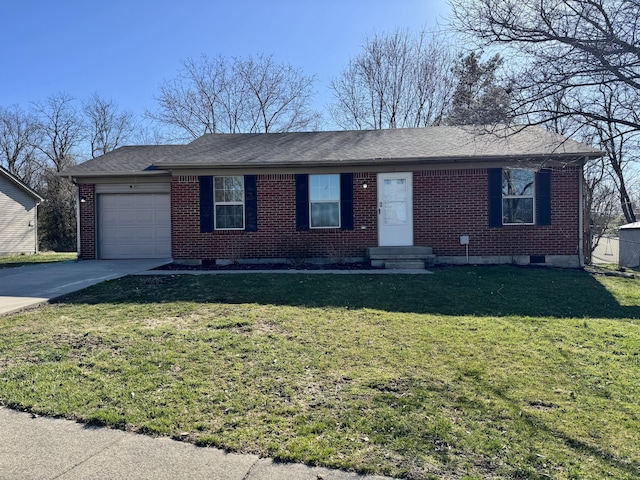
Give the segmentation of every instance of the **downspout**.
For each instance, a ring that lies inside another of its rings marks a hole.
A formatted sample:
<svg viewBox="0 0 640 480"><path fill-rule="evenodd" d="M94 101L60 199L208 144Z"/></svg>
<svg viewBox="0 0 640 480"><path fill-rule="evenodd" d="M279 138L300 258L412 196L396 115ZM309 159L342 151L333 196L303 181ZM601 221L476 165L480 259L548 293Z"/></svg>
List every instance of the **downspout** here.
<svg viewBox="0 0 640 480"><path fill-rule="evenodd" d="M80 229L80 196L79 185L75 182L71 176L69 176L69 180L75 185L76 189L76 244L77 254L78 260L81 256L81 252Z"/></svg>
<svg viewBox="0 0 640 480"><path fill-rule="evenodd" d="M589 160L587 155L582 163L579 178L579 242L578 246L579 256L579 264L582 269L585 265L584 258L584 201L583 197L584 185L584 164Z"/></svg>

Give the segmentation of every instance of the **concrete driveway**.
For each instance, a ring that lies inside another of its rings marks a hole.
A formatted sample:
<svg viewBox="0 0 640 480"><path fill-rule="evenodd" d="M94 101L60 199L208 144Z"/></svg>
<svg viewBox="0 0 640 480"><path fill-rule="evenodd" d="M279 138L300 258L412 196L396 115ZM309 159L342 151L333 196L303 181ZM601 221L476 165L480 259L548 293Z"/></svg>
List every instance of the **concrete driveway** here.
<svg viewBox="0 0 640 480"><path fill-rule="evenodd" d="M170 262L170 260L92 260L59 262L37 265L30 265L13 268L0 269L0 315L11 313L46 302L56 298L101 282L152 269Z"/></svg>

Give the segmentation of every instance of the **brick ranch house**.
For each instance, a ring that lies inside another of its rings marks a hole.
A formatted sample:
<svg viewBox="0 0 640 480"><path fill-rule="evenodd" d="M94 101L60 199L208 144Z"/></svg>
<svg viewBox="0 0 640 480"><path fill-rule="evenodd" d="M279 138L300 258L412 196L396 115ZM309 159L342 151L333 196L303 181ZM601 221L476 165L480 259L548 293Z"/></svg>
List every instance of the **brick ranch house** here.
<svg viewBox="0 0 640 480"><path fill-rule="evenodd" d="M207 134L186 145L127 146L81 164L63 173L78 183L79 257L83 259L166 258L185 263L282 262L303 259L310 261L361 261L370 258L376 266L395 265L393 259L441 263L510 263L578 267L582 265L582 169L585 161L602 155L598 150L536 127L430 127L426 128L361 131L331 131L260 134Z"/></svg>

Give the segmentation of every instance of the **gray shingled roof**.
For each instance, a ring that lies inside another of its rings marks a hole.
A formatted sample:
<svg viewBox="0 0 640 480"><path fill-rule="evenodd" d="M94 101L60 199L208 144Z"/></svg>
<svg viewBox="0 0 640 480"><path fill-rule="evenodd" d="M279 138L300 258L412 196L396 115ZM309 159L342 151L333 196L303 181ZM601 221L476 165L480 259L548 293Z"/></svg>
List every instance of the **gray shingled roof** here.
<svg viewBox="0 0 640 480"><path fill-rule="evenodd" d="M300 132L265 134L207 134L186 145L124 147L70 169L64 174L75 176L152 173L164 169L223 167L284 167L381 164L390 163L428 163L453 161L550 158L559 159L601 155L601 151L537 127L514 128L442 127L412 129Z"/></svg>
<svg viewBox="0 0 640 480"><path fill-rule="evenodd" d="M180 157L180 152L185 146L181 145L153 146L127 146L118 148L106 154L87 161L65 170L61 175L66 176L75 176L79 177L86 176L119 175L139 175L165 173L154 166L157 161L166 161Z"/></svg>

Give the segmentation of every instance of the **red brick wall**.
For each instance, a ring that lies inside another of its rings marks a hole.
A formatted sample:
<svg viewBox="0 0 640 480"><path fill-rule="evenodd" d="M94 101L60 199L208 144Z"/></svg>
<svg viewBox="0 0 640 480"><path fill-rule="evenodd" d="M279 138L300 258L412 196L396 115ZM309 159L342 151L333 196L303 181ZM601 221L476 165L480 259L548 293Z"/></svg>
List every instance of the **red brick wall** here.
<svg viewBox="0 0 640 480"><path fill-rule="evenodd" d="M216 231L208 233L200 233L199 218L199 182L197 177L174 176L171 183L172 206L172 254L174 259L230 259L255 258L279 258L292 259L304 257L332 258L361 257L365 255L366 248L377 244L375 174L354 174L354 230L325 229L296 231L295 177L292 173L257 176L258 214L258 232L232 231ZM369 184L367 189L361 187L365 181Z"/></svg>
<svg viewBox="0 0 640 480"><path fill-rule="evenodd" d="M212 259L330 257L364 257L366 248L377 245L377 189L375 173L356 173L354 177L354 230L325 229L296 232L295 207L295 178L293 174L257 175L258 206L258 232L230 231L199 233L199 182L196 176L175 176L171 182L172 254L176 260ZM488 182L486 169L473 169L413 172L414 194L414 245L431 246L439 256L465 256L465 247L459 244L460 235L470 235L469 255L476 256L548 255L576 255L578 250L578 192L581 172L578 167L554 168L551 180L552 222L551 226L517 225L488 228ZM95 184L80 184L80 196L86 200L80 204L81 259L96 259ZM366 181L368 188L362 188Z"/></svg>
<svg viewBox="0 0 640 480"><path fill-rule="evenodd" d="M172 184L172 221L173 255L174 259L229 259L252 258L337 257L363 256L367 247L377 245L376 173L354 175L354 231L332 229L298 232L295 228L295 175L258 175L258 232L228 231L205 233L199 233L199 198L197 177L174 177ZM461 234L470 236L469 254L481 256L544 255L577 255L578 237L578 189L581 171L576 167L552 170L552 222L551 226L517 225L488 228L488 182L486 169L476 169L414 172L414 241L415 245L432 246L436 255L448 256L465 255L465 248L459 244ZM366 180L368 189L361 187Z"/></svg>
<svg viewBox="0 0 640 480"><path fill-rule="evenodd" d="M96 211L95 204L95 184L79 184L79 196L81 200L79 205L80 215L80 251L79 258L84 259L96 259L96 224L95 215Z"/></svg>
<svg viewBox="0 0 640 480"><path fill-rule="evenodd" d="M414 218L415 244L433 247L435 254L448 256L465 255L465 247L460 245L460 235L470 235L469 254L473 256L554 255L574 255L578 254L579 234L579 185L581 174L579 167L553 168L551 183L551 226L523 225L506 225L499 228L488 228L488 181L486 169L478 169L414 172Z"/></svg>

